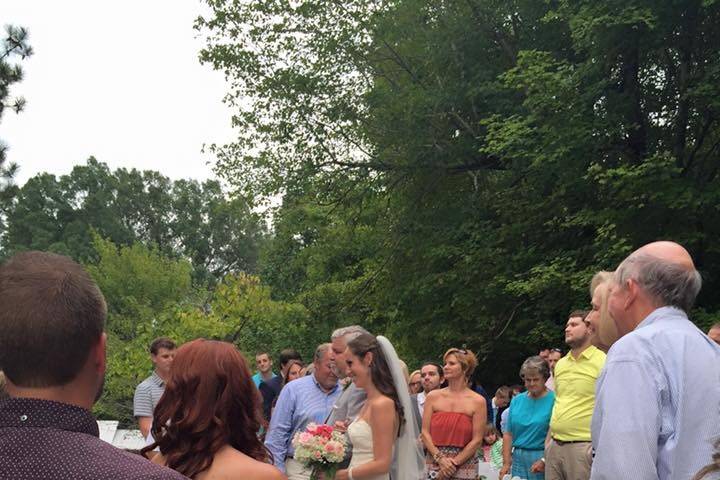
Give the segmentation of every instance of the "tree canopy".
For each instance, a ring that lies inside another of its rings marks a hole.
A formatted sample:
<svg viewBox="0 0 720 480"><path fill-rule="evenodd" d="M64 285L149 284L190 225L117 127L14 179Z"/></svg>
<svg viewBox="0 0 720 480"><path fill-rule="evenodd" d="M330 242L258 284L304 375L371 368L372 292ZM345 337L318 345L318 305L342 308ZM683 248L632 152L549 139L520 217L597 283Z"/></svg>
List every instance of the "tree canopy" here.
<svg viewBox="0 0 720 480"><path fill-rule="evenodd" d="M391 334L409 360L438 355L450 344L465 344L479 351L484 361L481 379L490 383L509 381L521 359L543 345L561 342L561 326L572 308L588 304L588 282L595 270L612 269L630 250L653 239L670 238L688 246L706 282L693 318L704 326L720 307L712 292L718 281L718 161L720 138L718 98L720 3L697 0L677 2L560 0L549 2L507 0L444 2L422 0L303 2L209 0L211 12L196 23L208 42L200 57L225 73L232 87L226 99L234 108L239 137L233 144L216 146L219 173L247 197L283 194L283 204L274 215L274 235L261 259L261 271L276 295L298 299L319 317L361 321L377 332Z"/></svg>
<svg viewBox="0 0 720 480"><path fill-rule="evenodd" d="M82 261L93 260L97 255L89 232L94 231L118 245L129 246L137 242L154 246L166 255L184 258L191 262L193 279L201 283L215 282L228 273L238 271L255 272L260 241L265 233L265 225L242 198L230 198L217 181L209 180L202 183L186 180L173 181L157 172L120 169L112 171L104 164L91 157L86 164L75 166L70 174L58 177L45 173L33 177L22 186L7 211L7 230L0 240L0 246L5 256L24 249L48 250L65 254Z"/></svg>
<svg viewBox="0 0 720 480"><path fill-rule="evenodd" d="M23 60L33 54L32 49L28 42L28 32L24 28L6 25L4 37L0 39L0 122L7 108L18 114L24 107L27 101L22 97L11 97L10 91L12 86L23 79L23 68L16 60ZM16 163L7 161L8 146L0 138L0 233L3 227L4 210L16 192L16 188L12 182L18 167Z"/></svg>

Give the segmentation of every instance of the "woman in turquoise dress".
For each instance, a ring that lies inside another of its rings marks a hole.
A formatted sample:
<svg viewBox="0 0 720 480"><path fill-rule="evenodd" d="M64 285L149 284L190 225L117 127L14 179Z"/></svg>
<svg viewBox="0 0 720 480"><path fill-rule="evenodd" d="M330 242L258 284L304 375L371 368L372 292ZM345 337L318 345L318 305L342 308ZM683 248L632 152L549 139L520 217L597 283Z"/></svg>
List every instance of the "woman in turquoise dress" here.
<svg viewBox="0 0 720 480"><path fill-rule="evenodd" d="M548 430L556 394L546 388L545 383L550 374L549 365L539 355L527 358L521 367L520 375L524 382L527 391L513 397L510 406L507 427L503 434L503 467L501 471L501 476L508 473L526 480L544 480L544 444Z"/></svg>

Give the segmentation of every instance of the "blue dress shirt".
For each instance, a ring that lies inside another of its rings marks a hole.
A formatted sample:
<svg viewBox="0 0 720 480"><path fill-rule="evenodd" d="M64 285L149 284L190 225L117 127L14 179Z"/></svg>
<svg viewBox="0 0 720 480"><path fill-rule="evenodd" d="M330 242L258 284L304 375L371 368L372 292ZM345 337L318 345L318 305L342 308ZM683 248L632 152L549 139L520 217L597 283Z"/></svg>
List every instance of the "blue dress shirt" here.
<svg viewBox="0 0 720 480"><path fill-rule="evenodd" d="M640 323L637 328L617 341L609 350L605 366L597 381L595 409L592 420L592 440L596 452L592 467L591 480L670 480L691 478L705 465L710 463L713 450L713 441L720 436L720 347L711 340L689 321L684 311L671 307L663 307L655 310Z"/></svg>
<svg viewBox="0 0 720 480"><path fill-rule="evenodd" d="M275 466L285 473L285 458L294 456L294 449L291 443L296 432L303 430L311 422L322 424L328 416L336 400L342 391L338 384L329 392L324 391L317 381L314 375L309 375L290 382L282 389L272 415L271 420L266 438L265 445L272 454Z"/></svg>

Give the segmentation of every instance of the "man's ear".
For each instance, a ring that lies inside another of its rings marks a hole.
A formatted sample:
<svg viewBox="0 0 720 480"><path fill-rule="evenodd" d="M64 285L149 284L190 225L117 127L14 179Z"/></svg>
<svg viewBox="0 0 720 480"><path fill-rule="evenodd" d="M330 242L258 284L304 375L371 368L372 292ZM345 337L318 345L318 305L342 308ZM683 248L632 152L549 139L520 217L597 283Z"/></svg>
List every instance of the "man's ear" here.
<svg viewBox="0 0 720 480"><path fill-rule="evenodd" d="M632 279L628 279L625 286L627 293L623 306L624 310L628 310L637 299L640 292L639 286L637 282Z"/></svg>
<svg viewBox="0 0 720 480"><path fill-rule="evenodd" d="M104 374L106 370L107 358L107 336L105 332L103 332L95 345L92 353L93 357L93 362L95 369L99 372Z"/></svg>

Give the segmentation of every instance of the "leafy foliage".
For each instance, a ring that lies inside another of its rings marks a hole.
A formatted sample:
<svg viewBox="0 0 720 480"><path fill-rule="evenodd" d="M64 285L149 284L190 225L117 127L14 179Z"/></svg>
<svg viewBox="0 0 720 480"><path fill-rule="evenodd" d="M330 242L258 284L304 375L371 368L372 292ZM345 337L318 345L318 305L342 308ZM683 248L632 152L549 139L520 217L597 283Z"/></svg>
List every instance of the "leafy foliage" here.
<svg viewBox="0 0 720 480"><path fill-rule="evenodd" d="M147 347L155 337L169 336L179 344L200 337L233 342L252 360L256 351L261 349L275 352L288 346L294 346L309 359L316 344L329 335L325 327L312 321L303 305L272 300L269 288L261 284L258 278L244 273L226 275L213 291L192 289L190 264L186 261L168 258L156 249L146 247L139 243L125 247L119 247L95 234L93 243L99 257L97 263L86 265L89 271L105 295L108 306L108 368L104 395L95 407L97 414L103 418L119 419L125 425L133 424L132 400L135 387L152 371Z"/></svg>
<svg viewBox="0 0 720 480"><path fill-rule="evenodd" d="M255 198L282 193L283 205L273 214L275 234L261 256L261 272L279 298L300 300L315 314L339 324L357 320L395 340L408 360L439 356L449 344L466 344L482 353L481 379L488 384L514 381L518 362L542 345L558 344L569 309L587 304L587 284L595 270L613 268L631 249L654 239L671 238L688 246L706 280L696 316L700 324L717 315L720 305L711 293L718 281L717 219L719 125L718 94L720 6L698 0L679 2L557 0L553 2L514 0L435 2L424 0L302 2L209 0L212 14L196 22L208 43L200 58L225 72L232 87L226 100L236 107L237 143L214 147L220 156L218 172L241 192Z"/></svg>
<svg viewBox="0 0 720 480"><path fill-rule="evenodd" d="M21 112L27 102L21 97L10 98L10 90L12 85L21 81L23 77L23 70L19 63L15 63L16 58L23 60L32 55L33 51L28 42L28 31L23 28L7 25L5 29L5 35L0 41L0 121L7 108L17 113ZM7 154L8 146L0 140L0 235L4 226L5 209L15 194L17 189L12 180L17 171L17 163L7 163Z"/></svg>
<svg viewBox="0 0 720 480"><path fill-rule="evenodd" d="M84 261L95 259L97 255L92 243L91 230L119 245L131 245L136 242L155 246L166 255L185 258L191 262L193 279L199 283L212 283L230 271L255 271L259 246L264 234L264 226L258 217L241 198L229 199L217 181L198 182L185 180L172 181L157 172L121 169L111 172L107 166L91 157L86 164L76 166L69 175L58 177L44 173L31 178L21 189L8 211L6 232L1 243L4 255L26 249L51 250Z"/></svg>

